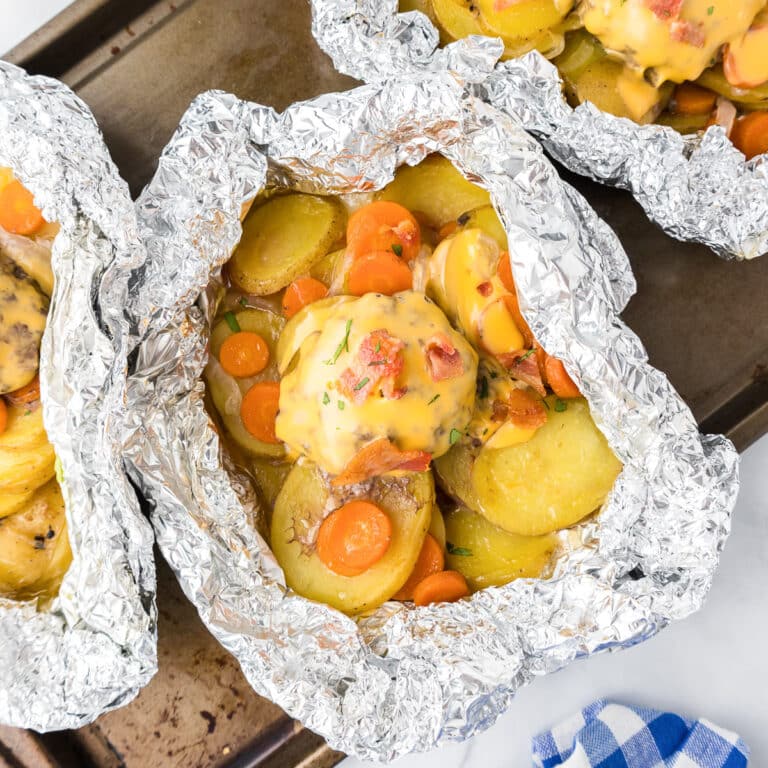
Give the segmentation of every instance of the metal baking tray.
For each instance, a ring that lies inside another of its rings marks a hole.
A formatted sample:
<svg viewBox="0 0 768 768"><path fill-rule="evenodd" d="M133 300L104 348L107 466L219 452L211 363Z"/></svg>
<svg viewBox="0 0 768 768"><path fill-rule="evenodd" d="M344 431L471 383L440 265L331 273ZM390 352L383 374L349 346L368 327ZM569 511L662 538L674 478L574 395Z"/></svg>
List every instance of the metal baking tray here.
<svg viewBox="0 0 768 768"><path fill-rule="evenodd" d="M219 88L278 109L320 93L351 88L356 81L339 74L311 38L307 0L176 0L79 0L4 57L31 71L58 77L75 89L93 110L123 176L136 194L152 175L158 157L191 100L203 90ZM276 707L253 693L232 657L207 633L165 564L159 563L160 672L131 704L80 730L42 736L0 727L0 768L144 768L149 764L161 768L326 768L343 758ZM678 243L652 225L629 195L564 173L620 236L631 258L639 288L623 317L645 342L652 364L667 373L706 431L725 432L742 450L768 430L768 257L744 263L724 262L703 247Z"/></svg>

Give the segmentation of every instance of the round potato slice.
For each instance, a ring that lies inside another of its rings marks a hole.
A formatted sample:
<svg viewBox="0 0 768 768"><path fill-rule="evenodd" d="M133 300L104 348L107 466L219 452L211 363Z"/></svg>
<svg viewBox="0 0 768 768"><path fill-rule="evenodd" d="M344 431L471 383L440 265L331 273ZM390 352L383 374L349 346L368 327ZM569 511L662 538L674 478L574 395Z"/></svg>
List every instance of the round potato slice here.
<svg viewBox="0 0 768 768"><path fill-rule="evenodd" d="M25 493L36 489L48 482L55 475L55 456L53 447L47 441L31 449L0 449L0 493Z"/></svg>
<svg viewBox="0 0 768 768"><path fill-rule="evenodd" d="M473 0L479 11L481 23L490 33L499 35L506 40L520 41L538 37L544 32L560 24L573 5L572 0L519 0L498 11L498 0Z"/></svg>
<svg viewBox="0 0 768 768"><path fill-rule="evenodd" d="M0 495L0 519L8 516L20 510L29 502L35 491L30 491L18 493L11 493L3 491Z"/></svg>
<svg viewBox="0 0 768 768"><path fill-rule="evenodd" d="M476 228L481 230L495 241L501 251L508 251L508 239L505 231L493 206L490 205L481 207L465 213L459 217L458 221L460 229L471 229Z"/></svg>
<svg viewBox="0 0 768 768"><path fill-rule="evenodd" d="M329 485L315 465L303 464L292 469L276 501L271 528L272 549L285 574L287 585L297 593L310 599L326 603L348 614L357 614L376 607L388 599L405 583L415 564L430 523L434 501L434 489L431 473L413 473L398 477L380 477L356 488L355 495L336 500L329 500ZM354 577L341 576L325 566L316 553L316 541L320 525L331 511L354 498L370 500L386 512L392 522L392 537L389 547L383 557L369 569Z"/></svg>
<svg viewBox="0 0 768 768"><path fill-rule="evenodd" d="M392 182L377 195L378 199L394 201L402 205L410 211L422 214L431 226L438 228L444 224L456 219L463 213L482 206L490 205L490 197L488 192L467 180L453 165L447 158L435 154L428 157L417 166L403 166L398 169Z"/></svg>
<svg viewBox="0 0 768 768"><path fill-rule="evenodd" d="M28 599L42 594L53 595L57 591L72 558L66 527L64 504L58 482L54 479L38 489L22 511L0 520L0 594L15 599Z"/></svg>
<svg viewBox="0 0 768 768"><path fill-rule="evenodd" d="M518 578L539 578L544 574L557 543L557 537L553 534L538 536L522 536L508 532L492 524L482 516L460 506L445 513L446 545L447 552L446 567L459 572L465 577L470 587L474 591L490 586L500 586Z"/></svg>
<svg viewBox="0 0 768 768"><path fill-rule="evenodd" d="M499 449L482 449L471 468L471 492L465 502L469 507L474 500L477 510L493 523L511 532L529 536L539 535L571 526L600 507L604 502L622 468L621 464L592 420L587 403L582 399L560 400L550 396L547 423L527 442Z"/></svg>
<svg viewBox="0 0 768 768"><path fill-rule="evenodd" d="M283 317L267 310L250 308L234 313L232 317L222 319L215 325L210 338L210 357L204 373L209 393L226 430L238 446L251 455L277 457L284 455L285 451L282 444L266 443L257 439L245 429L240 414L243 396L255 383L263 381L277 381L279 377L277 367L277 343L285 322ZM254 377L236 378L227 373L218 362L218 355L225 340L235 332L235 328L259 334L267 343L270 357L266 368Z"/></svg>
<svg viewBox="0 0 768 768"><path fill-rule="evenodd" d="M327 254L343 234L345 223L344 209L336 199L303 194L291 194L273 198L250 212L243 225L243 235L229 263L230 277L240 287L251 294L266 295L282 289L299 276L308 273L313 264Z"/></svg>
<svg viewBox="0 0 768 768"><path fill-rule="evenodd" d="M5 431L0 436L0 450L7 449L25 449L37 447L48 439L44 428L42 408L39 403L33 406L27 405L9 405L7 409L8 419Z"/></svg>
<svg viewBox="0 0 768 768"><path fill-rule="evenodd" d="M445 43L462 39L471 35L485 35L485 29L481 26L477 9L470 2L462 0L431 0L433 15L441 32L441 43Z"/></svg>

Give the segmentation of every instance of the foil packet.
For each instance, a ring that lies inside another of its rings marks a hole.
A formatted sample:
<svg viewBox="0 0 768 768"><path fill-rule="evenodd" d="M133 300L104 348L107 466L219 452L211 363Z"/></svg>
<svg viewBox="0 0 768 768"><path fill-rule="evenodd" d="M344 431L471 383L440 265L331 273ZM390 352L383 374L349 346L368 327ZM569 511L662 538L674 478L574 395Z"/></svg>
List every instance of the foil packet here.
<svg viewBox="0 0 768 768"><path fill-rule="evenodd" d="M209 630L238 660L251 685L340 750L379 762L469 737L492 724L521 687L581 656L629 647L702 606L728 532L738 484L738 456L725 437L700 435L694 418L662 373L649 366L642 344L618 317L636 288L628 261L617 238L574 190L562 182L537 143L504 114L473 96L449 74L418 73L293 105L280 114L221 92L204 93L193 102L160 160L158 172L136 203L148 258L128 296L140 346L128 380L133 426L126 442L131 473L149 500L158 545ZM203 404L207 333L215 308L208 298L239 239L241 210L259 191L279 188L333 194L373 191L386 185L400 164L416 164L430 152L444 153L469 179L487 189L506 229L522 310L543 347L563 359L589 401L594 418L625 466L601 514L561 534L561 552L550 580L521 580L477 593L469 600L420 608L393 601L356 620L287 590L278 564L256 528L261 515L248 480L234 471Z"/></svg>
<svg viewBox="0 0 768 768"><path fill-rule="evenodd" d="M0 166L8 166L33 194L46 219L61 226L51 249L55 286L41 349L40 378L45 428L56 453L73 559L56 598L49 605L0 599L0 723L43 731L79 727L130 701L155 673L157 667L155 588L152 532L123 469L121 439L126 400L127 325L121 311L126 302L129 275L145 258L137 235L136 216L126 184L121 180L90 111L67 87L52 79L28 76L23 70L0 61Z"/></svg>
<svg viewBox="0 0 768 768"><path fill-rule="evenodd" d="M561 79L556 67L536 51L502 63L503 46L499 38L471 36L441 48L438 30L427 16L417 11L398 13L398 0L312 0L312 32L339 72L373 83L410 71L450 71L463 80L476 84L475 94L503 110L541 141L550 155L572 171L631 192L651 220L674 238L706 244L724 259L751 259L768 252L768 158L764 155L745 163L744 154L735 149L720 126L711 127L702 135L682 136L670 127L640 124L605 113L586 102L573 110L563 98Z"/></svg>

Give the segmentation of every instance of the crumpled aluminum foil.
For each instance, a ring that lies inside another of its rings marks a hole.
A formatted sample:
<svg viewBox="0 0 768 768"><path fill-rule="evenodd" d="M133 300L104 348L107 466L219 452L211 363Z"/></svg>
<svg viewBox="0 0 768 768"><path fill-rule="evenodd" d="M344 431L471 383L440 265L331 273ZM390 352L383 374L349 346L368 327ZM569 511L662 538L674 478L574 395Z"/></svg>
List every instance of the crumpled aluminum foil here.
<svg viewBox="0 0 768 768"><path fill-rule="evenodd" d="M522 685L581 656L631 646L702 606L727 536L738 484L737 454L726 438L700 435L692 415L663 374L650 367L640 341L617 317L636 289L629 263L615 235L557 174L536 143L507 116L468 94L448 73L434 75L415 74L294 105L281 114L216 91L196 98L161 158L157 174L137 203L148 260L129 296L141 342L129 382L133 431L128 437L128 461L150 504L158 545L208 628L237 659L252 686L341 750L367 759L386 760L468 737L492 724ZM522 310L545 349L562 358L589 400L594 418L626 465L601 515L562 534L563 550L552 579L519 581L475 594L470 600L421 608L391 602L358 621L287 591L279 566L253 524L260 514L246 481L234 473L202 402L207 333L212 312L205 291L239 241L241 207L263 188L283 187L312 192L345 193L382 188L401 163L415 164L432 151L441 151L471 179L488 189L507 230Z"/></svg>
<svg viewBox="0 0 768 768"><path fill-rule="evenodd" d="M367 82L377 82L410 71L450 71L463 80L477 84L475 95L492 102L541 140L548 152L571 171L630 191L653 221L675 239L705 243L723 258L749 259L768 253L768 157L762 156L746 163L720 127L712 127L702 136L682 136L671 128L655 125L640 126L629 120L614 117L586 103L573 110L562 97L562 83L556 67L536 52L496 65L504 49L499 38L472 36L440 48L437 28L420 12L398 13L398 0L311 0L313 35L339 71Z"/></svg>
<svg viewBox="0 0 768 768"><path fill-rule="evenodd" d="M0 599L0 723L43 731L78 727L131 700L156 672L156 622L153 536L123 469L120 443L126 399L126 323L121 311L126 302L129 272L143 261L130 194L111 160L89 109L63 84L44 77L31 77L12 65L0 62L0 166L10 166L34 195L47 220L60 223L61 229L52 246L55 287L41 350L40 374L45 426L58 458L73 560L56 599L42 611L34 603Z"/></svg>

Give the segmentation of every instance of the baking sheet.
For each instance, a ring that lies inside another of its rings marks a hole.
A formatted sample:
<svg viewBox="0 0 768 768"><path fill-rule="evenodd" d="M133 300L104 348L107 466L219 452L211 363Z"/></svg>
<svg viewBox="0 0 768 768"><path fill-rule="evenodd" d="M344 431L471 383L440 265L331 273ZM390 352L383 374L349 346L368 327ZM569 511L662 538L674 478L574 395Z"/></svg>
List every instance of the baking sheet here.
<svg viewBox="0 0 768 768"><path fill-rule="evenodd" d="M356 84L336 71L311 38L309 6L302 0L274 4L265 0L189 0L175 3L122 0L80 0L5 57L31 70L59 76L91 106L120 170L136 194L153 173L157 158L192 98L205 89L223 88L245 98L282 109L292 102ZM639 289L623 316L647 347L652 365L665 371L707 432L725 432L742 450L768 429L768 258L740 263L725 263L704 247L674 241L651 225L630 195L564 173L619 235L632 261ZM201 626L195 612L182 597L169 571L159 572L160 638L160 673L134 703L80 731L48 738L43 744L62 766L186 766L302 766L323 768L341 758L250 690L234 662ZM176 729L170 717L181 690L185 701ZM216 717L216 728L211 734L202 710ZM0 754L10 738L0 731ZM22 766L44 764L17 760Z"/></svg>

